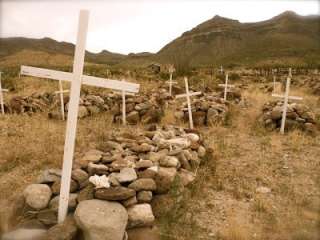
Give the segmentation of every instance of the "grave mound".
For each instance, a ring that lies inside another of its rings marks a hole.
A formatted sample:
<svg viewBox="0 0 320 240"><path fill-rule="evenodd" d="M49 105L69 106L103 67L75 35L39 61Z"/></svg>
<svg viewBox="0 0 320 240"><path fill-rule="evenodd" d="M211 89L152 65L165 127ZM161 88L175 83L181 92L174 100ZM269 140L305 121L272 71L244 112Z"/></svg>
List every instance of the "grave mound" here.
<svg viewBox="0 0 320 240"><path fill-rule="evenodd" d="M228 101L224 101L218 94L216 95L205 95L198 98L193 99L191 105L193 121L196 126L206 125L207 126L214 124L218 124L223 122L226 120L229 109L230 104ZM185 103L178 107L175 113L175 117L178 121L189 122L189 117L187 103Z"/></svg>
<svg viewBox="0 0 320 240"><path fill-rule="evenodd" d="M76 234L75 227L82 230L85 235L104 233L110 231L115 232L135 228L153 226L155 219L151 203L154 196L158 194L165 194L173 187L179 185L182 189L192 183L196 177L195 173L201 162L212 154L212 150L205 147L201 135L189 132L182 128L168 126L151 131L115 133L103 142L99 148L78 154L73 166L71 183L70 187L69 214L73 215L77 224L73 223L72 235ZM57 229L61 225L57 224L57 212L59 201L61 170L57 169L50 169L43 171L36 184L29 185L23 192L24 204L22 218L20 228L36 221L48 230L47 234L65 234L65 230L60 233ZM107 221L102 224L93 219L98 218L105 218L107 211L119 225L115 226L111 221ZM123 232L119 235L124 236Z"/></svg>
<svg viewBox="0 0 320 240"><path fill-rule="evenodd" d="M315 115L309 107L303 104L289 102L287 112L285 126L285 130L289 130L298 129L312 133L314 133L317 129L316 119ZM272 101L265 103L262 109L262 115L260 118L266 128L272 130L280 129L283 109L283 104L284 104L283 100L275 100L277 101Z"/></svg>

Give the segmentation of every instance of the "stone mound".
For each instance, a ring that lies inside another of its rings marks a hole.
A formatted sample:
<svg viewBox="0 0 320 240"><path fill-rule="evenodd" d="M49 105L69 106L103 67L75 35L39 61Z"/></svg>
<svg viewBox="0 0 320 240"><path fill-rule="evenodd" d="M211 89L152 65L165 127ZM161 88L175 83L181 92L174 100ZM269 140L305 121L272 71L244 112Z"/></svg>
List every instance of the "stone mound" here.
<svg viewBox="0 0 320 240"><path fill-rule="evenodd" d="M286 118L285 129L286 130L298 129L307 131L312 133L315 132L317 128L315 115L308 106L298 103L289 103L288 106ZM264 104L262 111L262 115L260 119L263 123L265 127L271 130L280 129L283 109L283 100L276 101L271 101Z"/></svg>
<svg viewBox="0 0 320 240"><path fill-rule="evenodd" d="M210 95L206 95L199 98L193 98L191 106L194 125L199 126L204 125L208 126L209 125L225 122L229 108L229 102L225 101L218 96ZM189 121L189 116L188 112L187 103L185 103L177 109L175 114L175 118L180 121L187 122Z"/></svg>
<svg viewBox="0 0 320 240"><path fill-rule="evenodd" d="M5 105L5 109L7 113L18 114L26 113L30 114L38 112L42 112L46 110L54 100L54 95L49 93L35 93L29 96L16 96L10 99L10 101L6 104Z"/></svg>
<svg viewBox="0 0 320 240"><path fill-rule="evenodd" d="M60 233L74 236L77 234L74 228L81 229L86 239L122 240L125 235L124 229L151 227L154 223L155 219L151 205L154 195L167 193L177 182L182 187L186 187L194 181L196 177L194 173L201 163L211 151L205 148L201 136L196 133L189 133L181 128L171 126L147 131L132 133L116 133L102 143L99 150L95 149L79 154L74 163L70 188L71 193L68 206L71 216L75 210L74 218L76 223L68 228L62 224L57 224L57 216L60 188L61 170L51 169L43 171L36 184L29 185L23 192L25 203L23 218L40 223L48 230L48 234L52 236L52 231L58 235L56 239L67 239L59 237L59 228L68 229ZM112 219L107 218L110 214ZM103 219L103 224L99 220Z"/></svg>

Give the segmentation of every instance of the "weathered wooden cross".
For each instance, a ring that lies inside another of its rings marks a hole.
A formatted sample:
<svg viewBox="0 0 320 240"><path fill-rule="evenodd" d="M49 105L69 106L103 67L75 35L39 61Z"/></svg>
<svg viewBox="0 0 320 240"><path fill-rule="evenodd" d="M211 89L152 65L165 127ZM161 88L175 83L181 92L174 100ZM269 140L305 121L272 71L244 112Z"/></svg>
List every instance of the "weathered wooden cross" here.
<svg viewBox="0 0 320 240"><path fill-rule="evenodd" d="M224 70L223 71L223 66L221 64L219 72L222 74Z"/></svg>
<svg viewBox="0 0 320 240"><path fill-rule="evenodd" d="M86 37L87 33L89 16L89 11L85 10L81 10L80 13L77 40L75 51L73 69L73 73L50 70L25 66L21 66L21 74L29 75L36 77L67 81L71 82L71 86L69 106L68 113L66 131L64 151L62 175L61 187L59 203L58 222L63 222L67 214L70 188L72 166L75 144L76 133L80 95L81 85L85 84L93 86L113 89L117 90L138 93L140 85L138 84L131 83L114 80L106 79L83 75L84 60L85 54Z"/></svg>
<svg viewBox="0 0 320 240"><path fill-rule="evenodd" d="M284 134L285 126L286 117L288 104L288 100L301 100L304 98L295 96L289 96L290 89L290 85L291 79L292 78L288 77L286 83L285 95L273 94L272 95L273 97L284 98L284 101L282 113L281 125L280 132L282 134Z"/></svg>
<svg viewBox="0 0 320 240"><path fill-rule="evenodd" d="M185 83L186 94L181 94L176 96L176 98L179 98L186 97L187 99L188 110L189 118L190 129L193 129L194 126L193 125L192 111L191 106L191 101L190 97L193 96L200 95L203 93L199 92L189 92L188 80L186 76L184 79Z"/></svg>
<svg viewBox="0 0 320 240"><path fill-rule="evenodd" d="M122 119L123 125L126 125L126 95L134 96L135 94L131 92L127 92L124 90L120 91L122 92L114 92L117 94L121 94L122 96ZM124 81L123 79L122 81Z"/></svg>
<svg viewBox="0 0 320 240"><path fill-rule="evenodd" d="M173 72L175 71L173 66L170 66L169 69L170 77L169 81L165 82L169 84L169 93L171 97L172 95L172 86L173 84L177 84L177 83L176 81L172 81Z"/></svg>
<svg viewBox="0 0 320 240"><path fill-rule="evenodd" d="M4 99L3 92L8 92L8 89L2 89L1 81L2 73L1 71L0 74L0 99L1 109L1 113L3 114L5 113L4 104Z"/></svg>
<svg viewBox="0 0 320 240"><path fill-rule="evenodd" d="M63 81L59 80L59 91L56 91L55 94L59 94L60 95L60 99L61 109L62 120L65 120L65 116L64 101L64 95L62 94L67 93L70 91L68 90L63 90L62 82Z"/></svg>
<svg viewBox="0 0 320 240"><path fill-rule="evenodd" d="M228 74L226 74L225 80L225 84L219 84L219 86L224 87L224 99L226 102L227 98L227 92L230 90L227 88L231 88L235 86L233 85L228 85Z"/></svg>

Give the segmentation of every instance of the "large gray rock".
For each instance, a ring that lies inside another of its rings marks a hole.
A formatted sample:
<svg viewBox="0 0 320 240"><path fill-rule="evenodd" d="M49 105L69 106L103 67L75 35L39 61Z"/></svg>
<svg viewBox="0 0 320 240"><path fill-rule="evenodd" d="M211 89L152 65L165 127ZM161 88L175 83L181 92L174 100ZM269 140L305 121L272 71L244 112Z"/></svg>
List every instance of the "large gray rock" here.
<svg viewBox="0 0 320 240"><path fill-rule="evenodd" d="M128 218L129 216L128 224L127 228L139 227L143 227L152 226L154 222L155 218L152 211L151 205L147 204L138 204L128 208Z"/></svg>
<svg viewBox="0 0 320 240"><path fill-rule="evenodd" d="M78 206L75 212L74 217L78 226L83 232L85 240L123 240L124 235L128 219L128 215L126 209L119 203L114 202L104 201L94 199L92 200L82 201Z"/></svg>
<svg viewBox="0 0 320 240"><path fill-rule="evenodd" d="M52 193L52 192L49 186L45 184L31 184L24 190L23 194L27 204L34 209L39 210L43 209L47 207L51 197Z"/></svg>
<svg viewBox="0 0 320 240"><path fill-rule="evenodd" d="M47 231L43 229L25 229L22 228L9 232L3 235L1 239L4 240L43 240L45 236Z"/></svg>

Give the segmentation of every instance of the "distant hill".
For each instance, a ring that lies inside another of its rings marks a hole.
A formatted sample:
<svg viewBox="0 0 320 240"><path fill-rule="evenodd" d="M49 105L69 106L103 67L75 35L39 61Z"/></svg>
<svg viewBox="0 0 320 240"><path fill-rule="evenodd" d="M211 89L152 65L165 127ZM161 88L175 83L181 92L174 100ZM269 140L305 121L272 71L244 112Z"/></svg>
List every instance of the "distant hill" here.
<svg viewBox="0 0 320 240"><path fill-rule="evenodd" d="M36 39L17 37L12 38L0 38L0 58L3 58L12 55L16 54L21 51L31 51L42 52L46 54L57 54L69 56L73 57L74 53L74 44L65 42L59 42L50 38ZM127 56L120 54L114 53L104 50L99 53L95 54L88 51L86 51L86 61L91 62L97 63L114 64L118 63L123 60Z"/></svg>
<svg viewBox="0 0 320 240"><path fill-rule="evenodd" d="M285 12L269 20L255 23L241 23L238 21L216 16L211 19L184 33L179 37L161 49L156 55L156 59L161 62L169 62L193 66L214 65L251 65L251 66L284 64L285 65L307 65L316 64L320 65L320 16L311 16L303 17L298 15L293 12Z"/></svg>
<svg viewBox="0 0 320 240"><path fill-rule="evenodd" d="M121 67L144 66L151 62L172 63L179 67L215 66L219 65L230 66L272 66L276 65L297 66L320 66L320 15L302 17L293 12L285 12L269 20L255 23L240 23L239 21L217 16L184 33L179 37L165 46L156 54L145 52L126 55L114 53L104 50L99 53L86 52L86 62L114 65ZM0 64L14 64L14 59L19 58L19 64L24 63L27 56L29 63L36 60L27 54L35 53L39 60L44 59L50 63L61 64L64 60L71 63L74 52L74 44L63 42L59 42L49 38L35 39L17 37L15 38L0 38ZM54 57L53 61L50 56Z"/></svg>

